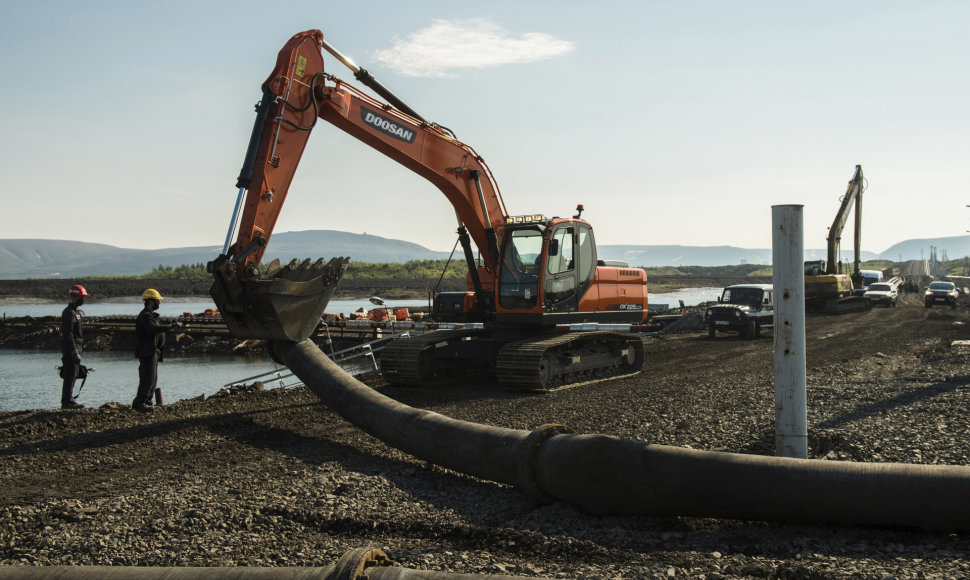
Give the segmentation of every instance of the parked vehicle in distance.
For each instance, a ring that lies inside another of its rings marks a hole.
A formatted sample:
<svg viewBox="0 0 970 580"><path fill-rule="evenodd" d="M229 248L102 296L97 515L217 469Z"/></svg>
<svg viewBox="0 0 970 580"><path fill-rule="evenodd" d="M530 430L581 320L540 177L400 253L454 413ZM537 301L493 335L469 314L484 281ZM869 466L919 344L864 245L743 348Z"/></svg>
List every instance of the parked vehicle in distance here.
<svg viewBox="0 0 970 580"><path fill-rule="evenodd" d="M773 328L774 323L773 302L773 289L771 284L741 284L725 287L717 305L710 306L705 313L705 322L708 328L709 337L714 338L718 331L738 331L744 339L755 339L763 328Z"/></svg>
<svg viewBox="0 0 970 580"><path fill-rule="evenodd" d="M864 295L872 284L885 282L886 280L882 271L878 270L859 270L859 279L857 288L853 290L853 295Z"/></svg>
<svg viewBox="0 0 970 580"><path fill-rule="evenodd" d="M943 304L951 306L951 308L956 308L959 292L956 287L952 282L938 281L933 281L927 288L924 295L925 308L929 308L936 304Z"/></svg>
<svg viewBox="0 0 970 580"><path fill-rule="evenodd" d="M865 290L864 297L869 300L872 305L880 305L888 307L896 307L898 299L898 289L896 285L884 282L870 284L868 290Z"/></svg>

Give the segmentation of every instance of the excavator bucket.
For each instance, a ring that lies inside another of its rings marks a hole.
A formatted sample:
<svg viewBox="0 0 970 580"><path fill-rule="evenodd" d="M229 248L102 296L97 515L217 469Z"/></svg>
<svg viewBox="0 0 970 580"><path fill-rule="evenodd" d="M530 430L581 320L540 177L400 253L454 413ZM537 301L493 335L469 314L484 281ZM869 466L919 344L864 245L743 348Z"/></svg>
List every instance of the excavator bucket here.
<svg viewBox="0 0 970 580"><path fill-rule="evenodd" d="M299 263L295 260L282 268L278 260L273 260L265 274L257 278L239 278L234 275L234 264L221 256L209 268L216 280L209 291L230 331L235 337L299 342L311 336L315 331L339 281L346 269L349 259L340 257L325 263L322 258L313 263L308 260Z"/></svg>

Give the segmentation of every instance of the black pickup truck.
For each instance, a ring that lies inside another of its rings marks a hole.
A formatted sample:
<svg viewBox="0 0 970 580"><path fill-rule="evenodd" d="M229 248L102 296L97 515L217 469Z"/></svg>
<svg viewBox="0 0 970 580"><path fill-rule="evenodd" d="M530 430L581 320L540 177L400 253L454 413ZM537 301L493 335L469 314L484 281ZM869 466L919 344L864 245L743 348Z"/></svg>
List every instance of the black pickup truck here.
<svg viewBox="0 0 970 580"><path fill-rule="evenodd" d="M705 315L705 322L708 328L709 337L714 338L718 331L730 331L739 332L743 338L752 339L758 336L762 328L773 328L774 318L772 284L742 284L725 287L717 305L709 306Z"/></svg>

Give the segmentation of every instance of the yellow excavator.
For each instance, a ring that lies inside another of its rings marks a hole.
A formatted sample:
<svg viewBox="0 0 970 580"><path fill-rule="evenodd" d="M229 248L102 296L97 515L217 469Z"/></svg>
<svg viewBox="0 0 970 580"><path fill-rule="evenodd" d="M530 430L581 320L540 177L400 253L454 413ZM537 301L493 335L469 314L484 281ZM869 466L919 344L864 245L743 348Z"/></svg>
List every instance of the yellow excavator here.
<svg viewBox="0 0 970 580"><path fill-rule="evenodd" d="M827 260L806 261L804 282L806 305L806 309L812 311L822 311L832 314L860 311L870 307L869 301L862 296L853 294L853 290L862 287L862 276L860 270L862 198L866 185L861 165L857 165L827 237ZM838 259L842 232L846 224L849 212L854 207L854 254L853 271L851 275L842 272L842 265Z"/></svg>

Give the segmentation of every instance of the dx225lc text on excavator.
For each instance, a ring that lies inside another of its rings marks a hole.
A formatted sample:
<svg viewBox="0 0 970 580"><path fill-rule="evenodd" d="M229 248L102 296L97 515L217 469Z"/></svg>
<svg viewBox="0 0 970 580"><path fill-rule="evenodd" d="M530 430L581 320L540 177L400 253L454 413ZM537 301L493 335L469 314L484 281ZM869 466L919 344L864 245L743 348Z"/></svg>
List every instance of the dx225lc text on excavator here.
<svg viewBox="0 0 970 580"><path fill-rule="evenodd" d="M853 295L853 290L862 287L862 276L860 270L862 203L862 195L865 189L865 182L861 165L857 165L827 237L827 261L805 261L805 286L806 308L810 310L824 311L833 314L864 310L871 305L863 296ZM841 264L838 258L842 232L847 221L849 211L854 208L854 267L851 275L841 272Z"/></svg>
<svg viewBox="0 0 970 580"><path fill-rule="evenodd" d="M348 262L347 257L281 267L275 261L262 276L258 267L312 129L318 120L324 120L432 182L454 206L458 220L458 234L468 267L468 292L437 297L436 305L468 320L483 321L482 328L441 330L393 341L381 354L382 373L393 384L421 384L464 371L494 371L502 385L529 390L545 390L589 380L638 372L643 364L643 342L636 334L601 330L569 331L568 323L642 323L647 313L647 276L642 269L604 266L598 261L592 226L581 218L582 205L572 218L509 214L484 159L446 128L423 118L368 73L330 46L317 29L294 35L278 54L276 66L265 83L244 165L237 183L239 194L223 253L208 266L215 279L211 293L230 329L238 337L300 342L313 332ZM376 99L324 70L323 48L353 71L356 79L384 100ZM472 242L478 247L479 259L473 253Z"/></svg>

